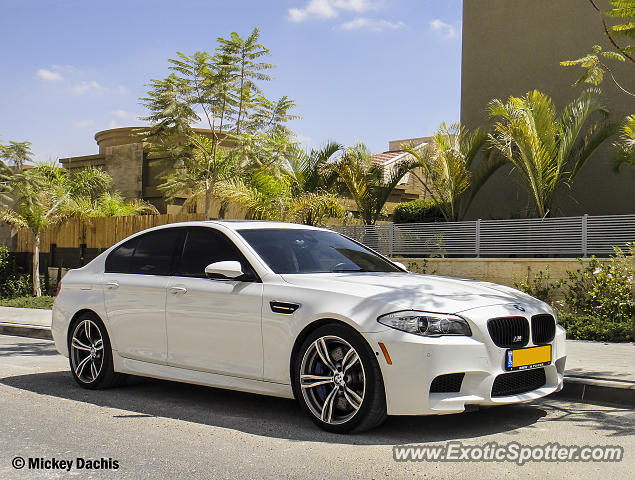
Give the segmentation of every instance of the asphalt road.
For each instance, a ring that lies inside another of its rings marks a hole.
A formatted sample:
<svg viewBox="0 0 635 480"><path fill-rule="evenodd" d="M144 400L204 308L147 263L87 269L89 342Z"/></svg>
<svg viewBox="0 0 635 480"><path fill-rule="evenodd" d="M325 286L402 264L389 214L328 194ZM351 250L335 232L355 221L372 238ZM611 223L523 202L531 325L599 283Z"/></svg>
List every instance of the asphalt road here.
<svg viewBox="0 0 635 480"><path fill-rule="evenodd" d="M293 401L161 381L133 378L126 386L104 391L86 391L76 386L69 373L66 359L58 355L49 341L0 335L0 479L61 478L169 479L176 478L316 478L514 478L631 478L635 465L635 413L631 410L573 403L551 399L529 404L493 408L460 415L428 417L393 417L376 430L358 435L334 435L319 430L306 418ZM462 462L394 462L392 445L444 445L454 440L473 445L518 443L533 446L554 442L564 445L622 445L625 452L623 461L618 463L530 463L520 466L510 462L488 463ZM16 456L49 459L111 459L119 464L118 470L44 470L14 469L11 462Z"/></svg>

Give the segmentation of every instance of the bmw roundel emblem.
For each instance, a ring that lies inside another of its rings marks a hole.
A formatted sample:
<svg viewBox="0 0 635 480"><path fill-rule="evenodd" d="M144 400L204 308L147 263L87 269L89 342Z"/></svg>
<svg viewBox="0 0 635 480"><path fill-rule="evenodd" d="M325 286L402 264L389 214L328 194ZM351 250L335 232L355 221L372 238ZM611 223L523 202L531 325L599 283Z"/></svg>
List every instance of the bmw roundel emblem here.
<svg viewBox="0 0 635 480"><path fill-rule="evenodd" d="M516 305L513 305L514 308L522 312L525 312L525 308L523 306L515 304Z"/></svg>

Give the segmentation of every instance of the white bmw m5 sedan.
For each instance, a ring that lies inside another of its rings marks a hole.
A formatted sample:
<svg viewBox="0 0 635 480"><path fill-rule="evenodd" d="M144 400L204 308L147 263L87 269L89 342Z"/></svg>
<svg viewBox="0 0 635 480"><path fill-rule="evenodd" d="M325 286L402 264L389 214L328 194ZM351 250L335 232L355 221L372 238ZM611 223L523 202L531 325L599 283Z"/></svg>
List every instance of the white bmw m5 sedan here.
<svg viewBox="0 0 635 480"><path fill-rule="evenodd" d="M565 333L547 304L511 288L483 282L409 273L403 266L338 233L324 229L284 223L237 221L206 221L166 225L140 232L113 246L82 268L69 271L62 281L53 309L52 332L58 352L69 357L71 374L80 386L93 389L114 386L126 373L296 399L310 418L320 427L335 432L370 429L390 415L450 414L471 408L531 401L561 389L565 364Z"/></svg>

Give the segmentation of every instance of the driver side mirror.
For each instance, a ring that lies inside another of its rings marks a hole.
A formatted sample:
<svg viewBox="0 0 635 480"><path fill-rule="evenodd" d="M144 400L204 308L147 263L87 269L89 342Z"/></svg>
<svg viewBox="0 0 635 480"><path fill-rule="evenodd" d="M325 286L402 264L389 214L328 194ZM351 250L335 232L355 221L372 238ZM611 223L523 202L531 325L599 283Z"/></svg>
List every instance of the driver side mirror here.
<svg viewBox="0 0 635 480"><path fill-rule="evenodd" d="M228 279L235 279L243 275L244 275L240 262L236 261L220 261L208 265L205 269L205 274L209 276L216 275L224 277Z"/></svg>

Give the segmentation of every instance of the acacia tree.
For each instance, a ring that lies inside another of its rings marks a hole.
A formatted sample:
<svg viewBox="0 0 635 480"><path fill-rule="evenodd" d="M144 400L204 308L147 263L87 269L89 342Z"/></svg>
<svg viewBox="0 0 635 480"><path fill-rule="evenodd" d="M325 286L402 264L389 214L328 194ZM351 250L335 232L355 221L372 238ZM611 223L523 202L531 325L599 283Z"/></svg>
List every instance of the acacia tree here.
<svg viewBox="0 0 635 480"><path fill-rule="evenodd" d="M264 97L258 83L271 79L265 72L274 66L258 60L269 53L267 48L258 43L259 31L255 30L244 40L235 31L228 39L219 38L215 53L199 52L189 56L179 52L176 59L169 59L173 73L163 80L151 80L148 97L140 99L151 113L146 118L152 126L141 134L173 163L162 187L169 199L174 193L186 194L190 203L204 197L205 213L209 219L212 197L220 198L218 187L219 182L229 180L236 164L246 164L253 152L281 133L278 126L294 117L288 112L295 104L286 97L274 102ZM204 133L195 128L202 121L210 132Z"/></svg>
<svg viewBox="0 0 635 480"><path fill-rule="evenodd" d="M622 40L635 39L635 0L610 0L611 9L603 11L599 8L595 0L587 0L600 17L604 33L614 50L603 51L601 46L594 45L591 52L576 60L568 60L560 63L564 66L578 66L586 70L575 84L588 83L597 86L602 82L605 72L608 72L615 85L624 93L630 96L635 96L633 92L623 86L621 82L617 80L609 63L612 61L627 62L635 66L635 45L627 44L621 44ZM605 17L624 19L624 23L619 23L610 27L607 24Z"/></svg>
<svg viewBox="0 0 635 480"><path fill-rule="evenodd" d="M631 87L626 88L621 81L617 80L609 63L613 61L625 62L635 67L635 45L630 44L620 44L624 39L628 40L635 38L635 0L610 0L612 9L602 12L594 0L588 0L592 7L600 16L604 33L613 47L613 51L602 51L601 47L597 45L593 46L592 52L579 59L560 62L564 66L579 66L585 70L582 76L576 81L575 85L586 83L598 86L603 81L605 72L608 72L614 84L625 94L631 97L635 97L635 93ZM635 115L626 115L623 122L620 139L612 144L615 150L615 159L614 168L617 172L623 164L635 166ZM624 22L609 27L604 17L624 19Z"/></svg>
<svg viewBox="0 0 635 480"><path fill-rule="evenodd" d="M592 88L585 91L559 114L548 96L536 90L528 93L523 97L510 97L505 103L497 99L491 101L488 108L490 117L497 120L493 132L489 136L490 141L514 167L534 204L538 216L545 217L553 214L554 195L562 185L571 185L576 176L598 147L618 131L619 126L606 120L608 110L598 89ZM587 126L595 114L601 117Z"/></svg>
<svg viewBox="0 0 635 480"><path fill-rule="evenodd" d="M0 161L7 165L13 166L17 171L22 171L25 164L31 162L33 154L31 150L31 142L26 141L22 142L9 141L7 145L0 144Z"/></svg>
<svg viewBox="0 0 635 480"><path fill-rule="evenodd" d="M476 160L487 145L488 134L485 130L477 129L470 131L458 123L451 124L448 128L444 122L433 136L430 143L422 147L410 145L404 149L416 159L426 178L420 178L415 169L412 174L419 179L423 186L442 213L446 221L457 221L462 219L478 191L498 168L505 163L502 158L491 151L487 151L479 166L475 168Z"/></svg>
<svg viewBox="0 0 635 480"><path fill-rule="evenodd" d="M374 165L372 161L372 156L366 146L362 142L352 147L347 147L342 156L331 168L338 176L338 180L343 182L355 202L363 222L368 225L375 224L383 209L390 195L401 180L407 173L418 165L417 160L408 160L402 161L391 167L389 171L385 171L382 167Z"/></svg>

